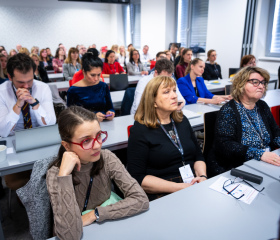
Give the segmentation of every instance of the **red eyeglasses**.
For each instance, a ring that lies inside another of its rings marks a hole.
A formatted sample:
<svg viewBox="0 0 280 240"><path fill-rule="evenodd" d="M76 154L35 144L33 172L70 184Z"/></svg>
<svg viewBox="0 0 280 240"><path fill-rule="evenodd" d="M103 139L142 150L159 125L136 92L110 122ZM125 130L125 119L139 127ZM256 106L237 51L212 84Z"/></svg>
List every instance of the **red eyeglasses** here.
<svg viewBox="0 0 280 240"><path fill-rule="evenodd" d="M96 138L89 138L85 139L80 143L68 142L74 144L81 146L84 150L89 150L93 148L95 141L96 141L100 144L104 143L107 139L108 136L107 131L101 131L97 134Z"/></svg>

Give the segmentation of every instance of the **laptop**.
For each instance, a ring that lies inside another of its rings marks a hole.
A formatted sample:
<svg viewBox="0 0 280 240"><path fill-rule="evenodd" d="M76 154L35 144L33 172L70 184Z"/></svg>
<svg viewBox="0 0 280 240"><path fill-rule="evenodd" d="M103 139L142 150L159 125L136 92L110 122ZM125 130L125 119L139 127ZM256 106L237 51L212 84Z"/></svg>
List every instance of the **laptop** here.
<svg viewBox="0 0 280 240"><path fill-rule="evenodd" d="M52 145L60 144L61 143L61 139L58 130L58 125L56 124L57 125L53 125L47 126L34 128L15 131L15 139L13 142L14 147L16 151L17 152L18 152L44 147Z"/></svg>

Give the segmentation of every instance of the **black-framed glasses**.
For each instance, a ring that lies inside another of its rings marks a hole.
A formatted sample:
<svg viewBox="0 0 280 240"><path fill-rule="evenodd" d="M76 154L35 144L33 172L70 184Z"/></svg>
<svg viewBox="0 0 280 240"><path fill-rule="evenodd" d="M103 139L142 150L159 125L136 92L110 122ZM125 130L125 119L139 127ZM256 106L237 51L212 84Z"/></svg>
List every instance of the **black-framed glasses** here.
<svg viewBox="0 0 280 240"><path fill-rule="evenodd" d="M261 83L265 88L268 84L269 83L265 80L259 81L261 80L255 79L249 79L248 82L250 82L254 85L252 86L258 87Z"/></svg>
<svg viewBox="0 0 280 240"><path fill-rule="evenodd" d="M239 199L241 199L244 195L243 193L242 195L237 197L237 196L234 195L238 195L238 188L243 181L245 183L255 190L259 192L261 192L265 189L264 187L260 190L257 189L248 182L243 179L237 178L236 178L233 180L229 179L224 182L223 187L224 190L233 197L238 200ZM231 188L229 188L231 184L232 186L233 184L237 184L237 185Z"/></svg>
<svg viewBox="0 0 280 240"><path fill-rule="evenodd" d="M96 138L88 138L84 139L81 143L68 142L74 144L81 146L84 150L89 150L93 148L95 141L96 141L100 144L104 143L107 139L108 136L107 131L101 131L97 134Z"/></svg>

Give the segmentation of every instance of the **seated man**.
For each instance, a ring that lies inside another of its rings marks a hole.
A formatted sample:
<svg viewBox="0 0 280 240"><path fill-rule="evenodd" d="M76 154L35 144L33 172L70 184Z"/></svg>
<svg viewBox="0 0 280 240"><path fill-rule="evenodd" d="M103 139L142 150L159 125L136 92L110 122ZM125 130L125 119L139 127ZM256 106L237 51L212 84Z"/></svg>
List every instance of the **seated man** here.
<svg viewBox="0 0 280 240"><path fill-rule="evenodd" d="M138 83L135 91L134 100L131 110L131 114L135 114L136 111L140 102L142 95L146 86L150 80L157 76L167 76L171 77L174 72L174 64L170 61L164 58L165 59L159 59L156 63L155 67L155 71L150 74L140 79ZM178 106L178 110L181 110L185 104L185 101L180 92L177 86L176 87L177 91L176 91L178 98L178 102L182 103Z"/></svg>
<svg viewBox="0 0 280 240"><path fill-rule="evenodd" d="M143 50L140 54L140 60L142 63L146 63L151 61L152 59L152 58L148 52L149 48L146 44L143 48Z"/></svg>
<svg viewBox="0 0 280 240"><path fill-rule="evenodd" d="M163 59L167 58L167 57L165 52L158 52L156 55L156 61L160 60L158 59ZM153 67L150 71L149 69L149 74L155 71L155 67Z"/></svg>
<svg viewBox="0 0 280 240"><path fill-rule="evenodd" d="M33 79L36 66L32 59L25 54L18 53L20 54L15 55L8 60L7 67L8 76L10 81L7 81L0 85L0 136L5 137L12 134L14 130L25 129L41 126L52 125L56 123L56 118L53 106L52 95L49 86L42 82ZM5 176L5 180L8 187L15 190L25 185L28 181L30 177L30 171L27 171Z"/></svg>

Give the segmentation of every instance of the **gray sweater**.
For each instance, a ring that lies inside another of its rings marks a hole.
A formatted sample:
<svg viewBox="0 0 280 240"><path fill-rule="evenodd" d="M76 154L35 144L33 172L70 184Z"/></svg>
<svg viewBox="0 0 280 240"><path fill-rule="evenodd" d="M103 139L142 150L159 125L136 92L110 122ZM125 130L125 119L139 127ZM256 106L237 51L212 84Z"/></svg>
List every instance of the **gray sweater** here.
<svg viewBox="0 0 280 240"><path fill-rule="evenodd" d="M64 63L63 66L63 75L67 81L71 80L73 77L73 75L77 72L77 68L79 70L81 69L81 65L80 63L76 63L76 67L71 63Z"/></svg>
<svg viewBox="0 0 280 240"><path fill-rule="evenodd" d="M134 76L139 75L141 75L141 72L144 71L143 65L142 63L138 63L139 71L140 72L136 72L137 65L136 67L136 65L131 63L132 62L128 62L126 65L127 67L127 71L128 75Z"/></svg>

